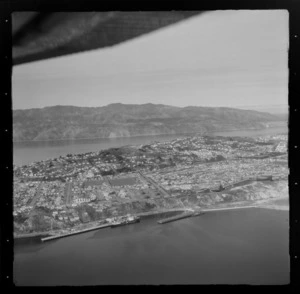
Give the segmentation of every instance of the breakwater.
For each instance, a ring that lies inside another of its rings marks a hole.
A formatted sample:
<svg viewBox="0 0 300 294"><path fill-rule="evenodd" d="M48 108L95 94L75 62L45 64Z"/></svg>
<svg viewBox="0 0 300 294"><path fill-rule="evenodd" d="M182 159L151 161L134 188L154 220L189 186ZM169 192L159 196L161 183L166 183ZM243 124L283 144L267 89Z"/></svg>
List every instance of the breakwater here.
<svg viewBox="0 0 300 294"><path fill-rule="evenodd" d="M166 218L158 221L159 224L162 224L178 220L190 217L194 215L194 212L185 212L185 213L178 215Z"/></svg>
<svg viewBox="0 0 300 294"><path fill-rule="evenodd" d="M187 210L186 209L180 208L178 209L164 209L153 211L137 213L134 215L142 218L146 218L152 216L161 215L174 214L183 213Z"/></svg>
<svg viewBox="0 0 300 294"><path fill-rule="evenodd" d="M252 208L256 208L259 206L257 205L252 205L250 206L246 206L228 207L222 208L208 209L204 209L201 211L205 212L220 211L229 210L244 209Z"/></svg>
<svg viewBox="0 0 300 294"><path fill-rule="evenodd" d="M43 242L52 240L66 237L87 232L104 228L111 227L111 224L103 224L105 225L96 226L81 230L74 231L69 233L55 235L45 236L44 237L39 239ZM145 217L159 214L163 214L181 212L186 210L178 209L166 209L168 210L164 210L152 212L139 213L135 215L138 216L142 218Z"/></svg>
<svg viewBox="0 0 300 294"><path fill-rule="evenodd" d="M57 235L44 238L41 239L42 242L48 241L65 237L73 235L80 234L86 232L87 232L104 228L111 227L111 224L105 224L103 225L102 225L85 229L72 232L68 233L62 234Z"/></svg>
<svg viewBox="0 0 300 294"><path fill-rule="evenodd" d="M19 234L14 234L14 240L27 240L32 239L34 240L39 239L39 240L44 237L47 237L52 236L52 233L46 232L48 233L44 233L36 232L35 233Z"/></svg>

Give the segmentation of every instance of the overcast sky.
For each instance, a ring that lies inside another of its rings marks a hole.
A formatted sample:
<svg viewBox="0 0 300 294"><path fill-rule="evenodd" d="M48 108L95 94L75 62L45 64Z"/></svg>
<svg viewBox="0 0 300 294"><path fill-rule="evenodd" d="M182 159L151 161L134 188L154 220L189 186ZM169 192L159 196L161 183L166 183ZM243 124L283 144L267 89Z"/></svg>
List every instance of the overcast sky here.
<svg viewBox="0 0 300 294"><path fill-rule="evenodd" d="M137 104L152 103L179 106L226 106L231 107L253 105L288 104L288 12L284 10L228 10L208 12L176 24L112 47L14 66L12 79L13 89L13 109L36 108L57 105L91 106L95 107L115 103Z"/></svg>

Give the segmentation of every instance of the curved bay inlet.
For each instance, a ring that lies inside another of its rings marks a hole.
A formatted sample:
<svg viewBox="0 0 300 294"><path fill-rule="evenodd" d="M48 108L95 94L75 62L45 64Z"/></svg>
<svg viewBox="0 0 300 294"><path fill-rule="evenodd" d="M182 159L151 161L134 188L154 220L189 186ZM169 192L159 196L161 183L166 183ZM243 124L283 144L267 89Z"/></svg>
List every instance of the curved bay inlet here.
<svg viewBox="0 0 300 294"><path fill-rule="evenodd" d="M65 155L69 153L74 154L93 152L115 147L119 147L129 145L134 145L147 144L156 141L170 141L177 138L181 138L193 135L191 134L176 134L172 135L139 136L135 137L110 138L90 139L68 140L54 141L42 141L20 142L13 142L13 163L16 165L21 165L28 164L35 161L45 160L51 158L53 158ZM211 133L206 135L217 136L246 136L250 137L276 134L279 133L287 133L287 124L283 122L276 126L260 130L251 130L229 131Z"/></svg>
<svg viewBox="0 0 300 294"><path fill-rule="evenodd" d="M44 243L32 243L21 244L15 243L14 262L14 281L16 285L89 285L112 284L283 284L289 283L289 262L288 211L258 208L209 212L203 215L161 225L157 224L157 220L162 216L153 216L142 219L141 223L120 227L113 229L108 228Z"/></svg>

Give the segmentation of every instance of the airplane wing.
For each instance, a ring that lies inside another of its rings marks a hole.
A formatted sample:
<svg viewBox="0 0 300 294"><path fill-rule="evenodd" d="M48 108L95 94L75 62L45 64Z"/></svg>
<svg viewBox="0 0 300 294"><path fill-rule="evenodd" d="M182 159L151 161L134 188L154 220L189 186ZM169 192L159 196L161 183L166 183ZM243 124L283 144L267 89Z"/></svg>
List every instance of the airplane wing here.
<svg viewBox="0 0 300 294"><path fill-rule="evenodd" d="M58 12L50 13L28 12L13 12L12 19L13 65L15 65L79 52L112 46L139 36L175 23L196 15L200 13L199 11L163 11L117 12Z"/></svg>

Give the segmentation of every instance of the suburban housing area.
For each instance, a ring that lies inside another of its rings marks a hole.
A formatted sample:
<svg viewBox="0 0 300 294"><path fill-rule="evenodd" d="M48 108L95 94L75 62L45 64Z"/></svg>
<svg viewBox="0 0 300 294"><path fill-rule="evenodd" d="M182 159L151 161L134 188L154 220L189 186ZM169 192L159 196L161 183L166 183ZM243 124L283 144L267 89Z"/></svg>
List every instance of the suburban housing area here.
<svg viewBox="0 0 300 294"><path fill-rule="evenodd" d="M111 219L129 214L138 215L161 211L169 211L181 209L204 209L244 205L250 205L261 199L280 197L288 194L287 134L252 138L244 137L225 137L195 136L137 146L127 146L82 154L71 154L22 166L14 166L14 228L15 236L21 236L48 233L58 233L87 228L92 225L106 223Z"/></svg>

